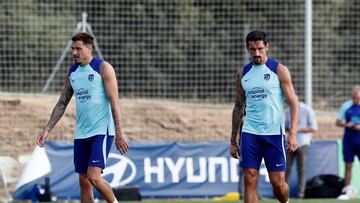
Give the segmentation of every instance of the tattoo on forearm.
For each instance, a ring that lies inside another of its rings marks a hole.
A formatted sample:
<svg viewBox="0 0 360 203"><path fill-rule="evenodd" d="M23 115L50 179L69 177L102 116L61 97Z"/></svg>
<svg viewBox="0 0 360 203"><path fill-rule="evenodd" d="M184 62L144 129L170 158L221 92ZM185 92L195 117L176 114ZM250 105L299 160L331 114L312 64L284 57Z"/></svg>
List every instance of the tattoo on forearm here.
<svg viewBox="0 0 360 203"><path fill-rule="evenodd" d="M237 99L235 103L234 110L233 108L232 121L232 127L231 140L230 138L231 143L237 143L238 141L238 136L240 127L242 123L242 119L244 115L244 101L240 99Z"/></svg>
<svg viewBox="0 0 360 203"><path fill-rule="evenodd" d="M122 123L120 113L117 111L112 107L111 109L112 113L115 126L115 130L121 132L122 128Z"/></svg>
<svg viewBox="0 0 360 203"><path fill-rule="evenodd" d="M51 116L47 125L48 128L52 129L60 119L64 113L69 102L70 101L73 94L73 90L71 86L67 86L69 87L64 87L63 91L59 99L59 100L55 106Z"/></svg>

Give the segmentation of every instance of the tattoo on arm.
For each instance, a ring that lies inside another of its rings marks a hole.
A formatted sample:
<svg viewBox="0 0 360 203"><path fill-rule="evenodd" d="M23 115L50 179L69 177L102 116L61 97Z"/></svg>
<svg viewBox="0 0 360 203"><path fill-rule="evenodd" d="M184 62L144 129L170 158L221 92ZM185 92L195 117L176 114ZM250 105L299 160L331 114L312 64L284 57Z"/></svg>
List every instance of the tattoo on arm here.
<svg viewBox="0 0 360 203"><path fill-rule="evenodd" d="M236 100L232 115L232 127L231 140L230 140L232 144L238 143L238 135L240 136L242 135L239 135L240 126L241 126L243 121L242 121L244 114L244 100Z"/></svg>
<svg viewBox="0 0 360 203"><path fill-rule="evenodd" d="M236 83L237 95L236 99L235 104L232 115L232 129L231 138L230 140L232 144L237 144L238 142L238 134L240 137L241 136L241 132L240 135L239 135L239 131L241 126L243 122L244 111L245 105L245 97L244 92L241 85L241 81L240 75L242 75L238 73Z"/></svg>
<svg viewBox="0 0 360 203"><path fill-rule="evenodd" d="M73 90L71 86L69 81L67 81L63 89L60 97L52 112L52 114L47 124L47 128L50 130L53 128L60 119L64 113L68 104L69 103L71 99L73 94Z"/></svg>
<svg viewBox="0 0 360 203"><path fill-rule="evenodd" d="M122 132L122 122L121 117L120 110L118 110L113 107L115 105L111 105L111 109L112 113L115 126L115 130L120 133Z"/></svg>

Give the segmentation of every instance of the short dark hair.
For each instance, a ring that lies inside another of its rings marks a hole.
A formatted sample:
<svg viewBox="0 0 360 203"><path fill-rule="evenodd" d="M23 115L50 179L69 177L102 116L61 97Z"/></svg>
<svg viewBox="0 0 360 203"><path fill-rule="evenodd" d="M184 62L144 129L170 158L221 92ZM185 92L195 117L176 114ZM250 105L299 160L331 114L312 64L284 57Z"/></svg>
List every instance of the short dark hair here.
<svg viewBox="0 0 360 203"><path fill-rule="evenodd" d="M268 34L262 31L253 31L249 33L246 37L246 45L248 46L250 41L263 41L265 45L266 45L268 41L267 38Z"/></svg>
<svg viewBox="0 0 360 203"><path fill-rule="evenodd" d="M84 32L80 32L76 34L70 39L74 42L78 41L82 41L85 45L89 45L89 43L92 47L94 44L94 40L93 36L88 33Z"/></svg>

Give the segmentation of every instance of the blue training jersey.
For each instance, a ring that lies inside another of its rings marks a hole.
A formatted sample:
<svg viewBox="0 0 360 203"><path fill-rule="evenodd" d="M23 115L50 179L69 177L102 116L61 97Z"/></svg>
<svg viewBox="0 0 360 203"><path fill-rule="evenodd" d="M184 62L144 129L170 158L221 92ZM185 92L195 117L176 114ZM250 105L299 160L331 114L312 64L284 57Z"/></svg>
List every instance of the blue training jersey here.
<svg viewBox="0 0 360 203"><path fill-rule="evenodd" d="M353 102L351 98L350 100L348 100L342 104L337 114L337 118L338 120L345 121L345 114L348 109L353 105Z"/></svg>
<svg viewBox="0 0 360 203"><path fill-rule="evenodd" d="M241 81L242 86L245 93L246 101L245 116L242 131L245 132L258 135L279 135L284 134L284 121L283 117L284 101L284 96L277 73L278 62L270 58L268 58L265 64L259 65L254 65L252 62L243 67L243 75Z"/></svg>
<svg viewBox="0 0 360 203"><path fill-rule="evenodd" d="M360 105L357 105L353 104L350 108L349 107L345 113L345 115L346 123L351 122L354 124L360 125ZM357 143L360 143L360 131L348 128L345 128L345 138L349 136L350 139L354 138L356 136Z"/></svg>
<svg viewBox="0 0 360 203"><path fill-rule="evenodd" d="M88 65L82 67L78 64L71 65L70 70L69 77L71 85L74 91L74 95L76 100L76 125L74 133L74 139L79 139L88 138L99 134L106 135L115 135L115 129L110 104L107 97L100 71L101 64L105 61L103 59L94 57Z"/></svg>

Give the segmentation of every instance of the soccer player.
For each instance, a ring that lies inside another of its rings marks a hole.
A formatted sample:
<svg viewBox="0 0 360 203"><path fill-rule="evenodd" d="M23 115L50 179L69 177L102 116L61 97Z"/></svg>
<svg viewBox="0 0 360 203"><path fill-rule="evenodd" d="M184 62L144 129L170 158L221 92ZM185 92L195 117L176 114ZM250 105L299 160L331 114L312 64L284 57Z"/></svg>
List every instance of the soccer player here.
<svg viewBox="0 0 360 203"><path fill-rule="evenodd" d="M289 196L289 189L285 179L286 159L283 111L285 97L290 107L291 117L291 125L289 129L289 134L287 142L287 147L290 152L294 152L297 148L296 136L298 119L298 103L297 96L293 87L289 70L282 64L267 56L269 46L266 33L261 31L251 31L246 38L246 43L247 49L250 55L251 62L238 71L236 77L236 88L237 92L235 105L233 110L232 123L232 130L230 142L230 152L231 156L241 160L240 165L244 170L244 203L258 203L258 197L257 187L259 175L259 168L263 157L264 158L275 197L282 203L288 202ZM241 144L238 144L238 136L240 136ZM240 126L242 126L241 132L239 133Z"/></svg>
<svg viewBox="0 0 360 203"><path fill-rule="evenodd" d="M336 121L336 125L340 127L345 127L343 139L343 156L345 164L345 168L344 187L342 192L343 194L338 198L346 198L351 192L350 186L352 173L352 167L355 155L357 156L360 161L360 86L357 85L352 88L352 100L344 102L341 107L338 113Z"/></svg>
<svg viewBox="0 0 360 203"><path fill-rule="evenodd" d="M112 203L117 203L117 201L111 187L101 176L101 172L105 167L106 161L115 135L115 144L120 153L125 153L128 149L128 143L123 131L118 94L118 87L115 72L112 65L100 58L92 57L93 43L93 37L87 33L81 32L72 37L71 51L74 62L67 70L66 74L65 83L59 99L53 110L50 118L46 126L37 138L37 145L43 147L44 143L50 132L63 115L67 106L73 95L75 96L76 104L76 125L74 133L74 158L75 172L79 173L80 191L81 202L94 202L93 187L100 193L107 202Z"/></svg>

